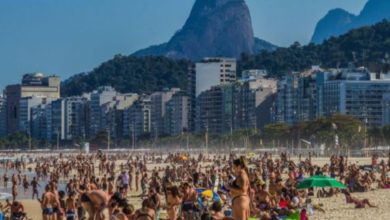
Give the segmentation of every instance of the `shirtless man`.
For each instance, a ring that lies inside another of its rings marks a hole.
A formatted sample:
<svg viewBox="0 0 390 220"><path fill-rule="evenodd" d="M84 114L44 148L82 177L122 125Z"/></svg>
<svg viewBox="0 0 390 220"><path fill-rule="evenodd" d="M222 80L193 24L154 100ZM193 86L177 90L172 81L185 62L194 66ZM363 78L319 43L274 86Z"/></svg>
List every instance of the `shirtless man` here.
<svg viewBox="0 0 390 220"><path fill-rule="evenodd" d="M56 216L53 209L56 206L60 204L58 200L54 194L50 190L50 186L48 185L47 184L45 188L45 192L42 196L42 200L37 200L41 203L42 213L43 220L56 220Z"/></svg>
<svg viewBox="0 0 390 220"><path fill-rule="evenodd" d="M75 193L73 192L69 192L68 197L65 202L66 214L66 216L67 220L76 220L77 218L76 211L77 211L75 198Z"/></svg>
<svg viewBox="0 0 390 220"><path fill-rule="evenodd" d="M81 195L80 199L82 205L87 212L88 212L89 220L104 220L107 218L104 214L105 209L107 208L108 200L108 196L104 191L100 190L92 190Z"/></svg>

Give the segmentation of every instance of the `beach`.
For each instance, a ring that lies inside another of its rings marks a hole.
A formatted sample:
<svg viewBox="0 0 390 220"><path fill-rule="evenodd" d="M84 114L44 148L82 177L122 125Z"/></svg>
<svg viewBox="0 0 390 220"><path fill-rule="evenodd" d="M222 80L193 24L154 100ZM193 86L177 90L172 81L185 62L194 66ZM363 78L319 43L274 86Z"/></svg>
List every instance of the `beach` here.
<svg viewBox="0 0 390 220"><path fill-rule="evenodd" d="M390 213L390 189L377 189L362 193L353 193L353 196L362 199L370 199L368 200L378 207L376 208L370 208L356 209L353 204L347 204L344 195L340 193L336 196L329 198L313 198L313 204L322 204L322 208L325 210L325 214L319 211L315 211L313 215L309 215L309 219L323 220L330 219L343 219L347 220L368 219L384 220L389 219ZM21 187L19 187L19 193L22 199L18 199L23 205L29 219L38 220L42 219L40 203L36 199L31 201L31 187L25 195ZM140 196L141 192L140 190L137 192L133 191L129 193L127 198L129 202L137 208L140 208L142 200ZM359 165L370 164L372 158L349 158L347 163L355 163ZM329 158L312 158L313 163L322 166L329 162ZM170 164L162 163L160 164L148 164L148 170L150 171L156 167L165 167ZM119 165L126 163L125 159L116 161L117 167L117 171L119 174ZM7 189L1 188L1 192L10 193L10 187ZM162 213L162 217L166 216L164 210ZM295 161L298 161L298 158L290 158ZM206 162L202 164L206 167ZM12 170L7 173L12 174ZM165 199L163 199L163 203L165 203Z"/></svg>

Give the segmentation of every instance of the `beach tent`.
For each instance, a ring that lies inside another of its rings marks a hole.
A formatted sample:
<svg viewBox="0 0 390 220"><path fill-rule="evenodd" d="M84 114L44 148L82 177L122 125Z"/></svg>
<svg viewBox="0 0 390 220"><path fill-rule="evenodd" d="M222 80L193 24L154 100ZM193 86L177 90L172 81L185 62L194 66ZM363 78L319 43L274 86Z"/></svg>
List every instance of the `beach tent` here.
<svg viewBox="0 0 390 220"><path fill-rule="evenodd" d="M303 189L319 187L325 187L336 188L345 189L345 185L333 178L325 176L311 176L313 177L306 178L302 181L298 183L297 189Z"/></svg>

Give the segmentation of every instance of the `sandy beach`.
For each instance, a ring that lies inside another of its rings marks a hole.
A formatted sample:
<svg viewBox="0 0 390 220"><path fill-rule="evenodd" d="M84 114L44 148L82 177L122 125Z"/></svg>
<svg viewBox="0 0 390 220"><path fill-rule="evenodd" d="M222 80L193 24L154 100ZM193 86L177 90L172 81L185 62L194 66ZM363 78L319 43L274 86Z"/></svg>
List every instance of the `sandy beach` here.
<svg viewBox="0 0 390 220"><path fill-rule="evenodd" d="M333 219L355 220L360 219L367 219L386 220L390 218L390 189L381 189L362 193L353 193L353 196L362 199L368 199L378 207L376 208L372 208L356 209L353 204L347 204L343 194L329 198L320 198L322 199L315 198L313 201L314 204L323 204L324 213L317 211L315 211L314 215L308 216L312 219L320 220ZM23 204L28 215L28 219L37 220L42 219L40 205L37 200L25 199L19 199ZM128 194L128 199L136 208L140 208L141 200L140 196L141 191L136 192L134 191ZM371 158L349 158L349 163L356 163L359 165L370 164ZM320 165L323 165L329 162L329 158L313 158L313 163ZM156 166L164 167L169 164L148 164L149 170L150 170ZM117 164L125 163L125 161L116 161ZM294 160L298 160L296 157ZM163 211L162 218L164 215Z"/></svg>

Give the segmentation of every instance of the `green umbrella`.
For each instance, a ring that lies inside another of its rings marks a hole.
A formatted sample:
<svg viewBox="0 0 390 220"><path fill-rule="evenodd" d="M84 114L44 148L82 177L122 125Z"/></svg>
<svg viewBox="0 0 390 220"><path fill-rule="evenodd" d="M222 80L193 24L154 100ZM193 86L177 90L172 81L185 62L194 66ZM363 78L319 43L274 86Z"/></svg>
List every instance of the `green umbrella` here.
<svg viewBox="0 0 390 220"><path fill-rule="evenodd" d="M327 187L344 189L345 187L345 185L333 178L325 176L313 176L308 178L307 178L302 181L298 183L297 189L302 189L318 187Z"/></svg>

